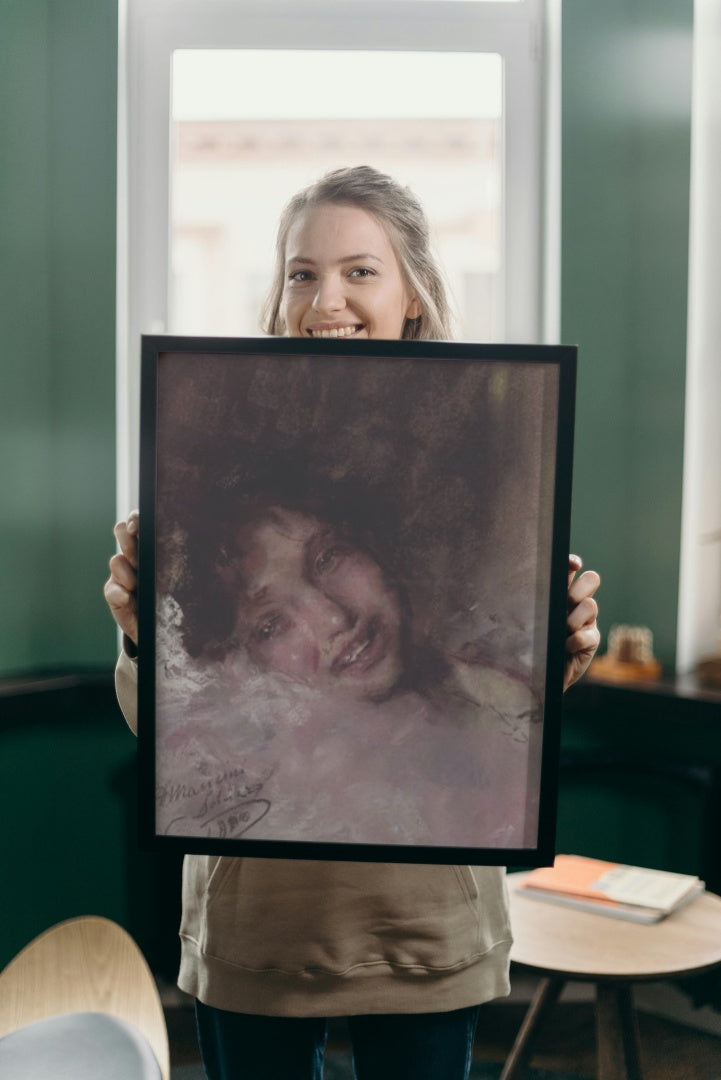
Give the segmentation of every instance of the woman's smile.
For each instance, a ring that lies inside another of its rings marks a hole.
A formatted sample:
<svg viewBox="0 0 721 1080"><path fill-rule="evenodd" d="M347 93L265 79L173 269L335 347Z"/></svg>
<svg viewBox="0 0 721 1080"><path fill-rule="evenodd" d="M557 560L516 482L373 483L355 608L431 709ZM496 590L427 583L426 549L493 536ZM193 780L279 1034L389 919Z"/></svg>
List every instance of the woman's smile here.
<svg viewBox="0 0 721 1080"><path fill-rule="evenodd" d="M307 328L307 332L311 337L332 338L339 338L355 336L364 328L363 324L355 323L350 325L332 326L311 326Z"/></svg>
<svg viewBox="0 0 721 1080"><path fill-rule="evenodd" d="M336 654L330 665L331 670L334 675L362 676L385 657L388 644L385 628L378 617L372 617L360 633L356 634L349 643L344 643Z"/></svg>

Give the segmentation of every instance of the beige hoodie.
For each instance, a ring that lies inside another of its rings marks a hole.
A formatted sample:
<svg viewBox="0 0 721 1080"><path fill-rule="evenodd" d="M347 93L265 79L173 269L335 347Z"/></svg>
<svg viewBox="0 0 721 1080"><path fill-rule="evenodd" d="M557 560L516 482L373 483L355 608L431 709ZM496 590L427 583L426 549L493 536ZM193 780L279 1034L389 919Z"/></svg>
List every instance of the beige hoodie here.
<svg viewBox="0 0 721 1080"><path fill-rule="evenodd" d="M511 940L504 869L492 867L289 860L187 855L184 862L179 987L207 1004L227 1010L275 1016L339 1016L376 1013L414 1013L452 1010L484 1002L509 993L508 969ZM132 730L137 729L137 665L123 652L117 665L116 682L119 703Z"/></svg>

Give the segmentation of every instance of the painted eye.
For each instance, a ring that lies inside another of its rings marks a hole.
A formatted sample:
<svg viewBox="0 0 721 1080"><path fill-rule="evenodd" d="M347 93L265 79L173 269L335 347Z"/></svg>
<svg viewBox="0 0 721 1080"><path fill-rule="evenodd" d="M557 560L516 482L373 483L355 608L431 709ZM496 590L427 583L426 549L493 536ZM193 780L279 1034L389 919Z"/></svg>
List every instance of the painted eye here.
<svg viewBox="0 0 721 1080"><path fill-rule="evenodd" d="M253 631L253 637L255 641L262 644L271 640L280 634L284 628L284 622L283 617L279 614L274 614L263 619L258 622Z"/></svg>
<svg viewBox="0 0 721 1080"><path fill-rule="evenodd" d="M315 559L314 568L317 574L327 573L334 568L341 554L340 549L336 546L324 548Z"/></svg>

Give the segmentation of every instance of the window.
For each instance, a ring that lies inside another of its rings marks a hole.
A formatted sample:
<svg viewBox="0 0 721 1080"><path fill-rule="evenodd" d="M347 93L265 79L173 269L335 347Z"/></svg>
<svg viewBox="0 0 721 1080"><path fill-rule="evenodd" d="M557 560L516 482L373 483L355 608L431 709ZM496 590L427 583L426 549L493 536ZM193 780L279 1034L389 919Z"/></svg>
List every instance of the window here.
<svg viewBox="0 0 721 1080"><path fill-rule="evenodd" d="M174 53L172 72L173 137L171 147L169 330L174 333L257 335L263 298L271 278L276 224L284 204L293 193L331 168L369 162L411 187L421 199L432 224L436 251L447 275L458 318L457 337L474 340L497 340L503 336L502 287L502 121L503 75L501 58L496 54L290 50L185 50ZM255 88L260 84L268 87L260 103Z"/></svg>
<svg viewBox="0 0 721 1080"><path fill-rule="evenodd" d="M333 167L362 162L375 165L409 184L420 196L431 219L436 251L445 268L458 318L458 336L466 339L523 341L556 339L555 274L547 272L557 246L553 231L544 230L544 175L553 158L544 156L542 133L549 134L547 57L554 0L367 0L361 5L343 0L306 0L300 5L279 0L126 0L120 6L118 365L118 503L123 514L136 500L140 334L150 332L256 335L259 331L258 316L268 285L274 233L280 208L297 189Z"/></svg>

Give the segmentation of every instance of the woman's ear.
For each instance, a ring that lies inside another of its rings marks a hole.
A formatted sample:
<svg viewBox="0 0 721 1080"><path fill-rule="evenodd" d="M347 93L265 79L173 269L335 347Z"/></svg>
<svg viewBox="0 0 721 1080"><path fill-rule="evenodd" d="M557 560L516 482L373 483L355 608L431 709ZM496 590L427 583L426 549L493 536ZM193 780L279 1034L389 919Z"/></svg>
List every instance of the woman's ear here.
<svg viewBox="0 0 721 1080"><path fill-rule="evenodd" d="M423 312L423 309L420 300L414 296L411 300L405 315L406 319L415 319L421 316Z"/></svg>

